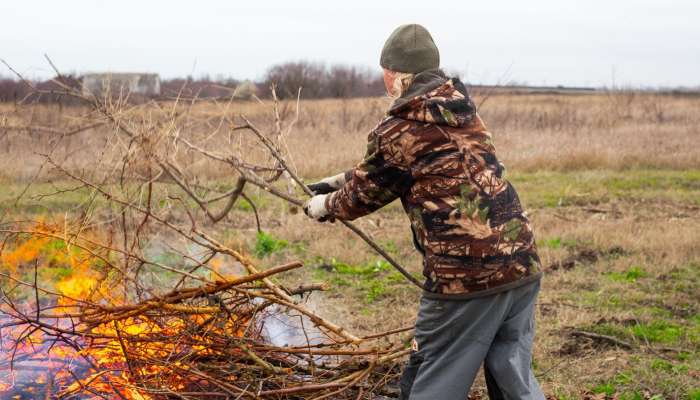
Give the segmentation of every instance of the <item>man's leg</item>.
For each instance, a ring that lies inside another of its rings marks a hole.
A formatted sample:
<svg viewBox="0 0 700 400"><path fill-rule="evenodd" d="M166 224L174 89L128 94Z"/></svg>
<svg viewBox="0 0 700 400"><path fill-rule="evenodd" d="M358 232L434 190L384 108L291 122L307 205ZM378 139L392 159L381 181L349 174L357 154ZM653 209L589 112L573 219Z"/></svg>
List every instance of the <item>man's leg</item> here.
<svg viewBox="0 0 700 400"><path fill-rule="evenodd" d="M492 340L510 308L510 292L504 292L496 295L464 301L453 301L422 299L416 323L416 331L415 338L418 348L412 355L401 379L402 399L419 400L464 400L467 396L477 372L489 349Z"/></svg>
<svg viewBox="0 0 700 400"><path fill-rule="evenodd" d="M484 362L484 373L485 381L487 389L488 397L491 400L506 400L503 392L498 385L493 375Z"/></svg>
<svg viewBox="0 0 700 400"><path fill-rule="evenodd" d="M423 360L422 356L418 354L417 351L412 352L408 361L404 368L400 381L400 400L408 400L409 396L417 374L421 364L422 364Z"/></svg>
<svg viewBox="0 0 700 400"><path fill-rule="evenodd" d="M489 372L497 390L493 390L495 395L498 391L506 399L545 399L531 368L531 354L534 335L534 316L535 306L540 284L536 282L514 290L514 296L512 308L495 336L485 360L485 367Z"/></svg>

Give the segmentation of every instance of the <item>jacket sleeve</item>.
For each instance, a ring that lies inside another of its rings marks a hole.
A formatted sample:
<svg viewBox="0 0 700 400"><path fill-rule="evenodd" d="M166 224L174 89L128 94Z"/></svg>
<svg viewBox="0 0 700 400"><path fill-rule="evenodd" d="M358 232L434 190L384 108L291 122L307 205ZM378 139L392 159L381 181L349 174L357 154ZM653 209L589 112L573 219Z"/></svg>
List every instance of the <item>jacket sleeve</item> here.
<svg viewBox="0 0 700 400"><path fill-rule="evenodd" d="M326 198L326 207L330 214L339 219L346 220L352 220L367 215L388 204L405 193L413 182L409 168L402 163L402 157L399 150L374 130L368 137L367 151L363 160L352 170L352 174L343 187Z"/></svg>

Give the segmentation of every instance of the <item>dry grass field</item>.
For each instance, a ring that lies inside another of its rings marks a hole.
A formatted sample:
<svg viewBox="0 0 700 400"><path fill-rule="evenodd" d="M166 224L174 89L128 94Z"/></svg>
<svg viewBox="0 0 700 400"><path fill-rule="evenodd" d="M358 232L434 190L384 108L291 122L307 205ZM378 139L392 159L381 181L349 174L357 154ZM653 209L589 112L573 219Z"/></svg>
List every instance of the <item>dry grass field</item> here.
<svg viewBox="0 0 700 400"><path fill-rule="evenodd" d="M534 368L547 394L560 400L586 397L637 399L647 398L700 399L700 147L700 98L619 92L607 94L571 95L543 94L496 94L475 96L481 114L494 136L497 152L532 219L546 272L538 308ZM291 259L302 259L307 267L287 275L291 283L328 281L332 289L309 298L312 308L362 334L410 325L414 320L420 293L363 243L336 224L311 222L297 209L252 187L248 193L258 207L265 234L257 234L252 209L242 202L223 221L206 227L227 241L255 255L265 266ZM79 125L89 109L54 105L22 106L0 105L0 211L3 221L36 218L54 219L75 212L87 196L78 191L43 199L40 194L66 186L50 168L42 167L45 152L76 170L88 170L101 163L106 135L99 127L58 139L52 129L66 131ZM301 101L298 120L285 137L292 163L307 182L351 168L363 156L366 134L381 117L389 100L371 97L367 99ZM270 126L269 105L252 102L202 103L188 110L203 121L182 135L196 135L211 146L226 146L253 153L221 126L220 116L246 114L256 125ZM357 222L415 275L420 275L421 260L412 247L408 221L399 204L395 203ZM231 173L193 158L187 171L200 180L232 185ZM295 102L282 103L282 117L294 118ZM485 391L481 379L473 389L476 395ZM47 129L18 129L29 124ZM190 154L177 155L185 163Z"/></svg>

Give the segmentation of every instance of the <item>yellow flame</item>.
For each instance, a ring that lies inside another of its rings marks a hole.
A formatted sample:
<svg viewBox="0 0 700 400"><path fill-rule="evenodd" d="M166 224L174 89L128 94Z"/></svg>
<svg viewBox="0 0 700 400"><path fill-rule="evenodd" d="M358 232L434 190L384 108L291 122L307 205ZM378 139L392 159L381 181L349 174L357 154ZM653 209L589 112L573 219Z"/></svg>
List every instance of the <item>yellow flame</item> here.
<svg viewBox="0 0 700 400"><path fill-rule="evenodd" d="M129 341L128 338L151 335L158 337L177 336L188 324L203 325L220 311L215 307L208 307L213 310L210 314L205 307L200 307L204 312L175 319L164 325L159 325L147 317L126 319L113 323L98 325L91 332L108 338L97 345L91 344L79 351L66 347L52 347L50 357L57 359L70 359L82 356L92 359L97 370L92 370L78 381L64 387L63 394L81 391L86 383L94 390L104 393L110 393L117 389L124 398L134 400L149 400L153 398L134 387L134 378L128 371L124 349L155 359L165 359L184 350L205 355L212 351L209 345L210 340L206 333L191 338L197 344L187 347L176 341ZM120 292L105 280L106 273L92 251L87 251L56 237L59 230L48 225L40 225L36 230L37 234L24 237L16 242L13 248L6 248L0 255L0 269L5 268L18 276L25 276L36 266L41 282L55 282L53 289L67 298L59 298L58 306L72 305L72 299L116 304L115 299L120 300ZM163 378L163 385L174 391L186 389L188 382L178 374L189 367L176 361L172 367L128 365L129 369L139 376L158 376ZM221 325L211 325L211 329L220 329L243 337L246 322L228 317ZM25 339L22 351L33 352L31 344L41 343L44 338L40 330ZM236 277L223 269L220 260L216 259L211 262L212 270L219 274L216 279ZM56 378L65 379L67 383L74 378L58 370ZM1 382L0 393L11 389L8 383ZM119 335L127 339L123 343L117 339Z"/></svg>

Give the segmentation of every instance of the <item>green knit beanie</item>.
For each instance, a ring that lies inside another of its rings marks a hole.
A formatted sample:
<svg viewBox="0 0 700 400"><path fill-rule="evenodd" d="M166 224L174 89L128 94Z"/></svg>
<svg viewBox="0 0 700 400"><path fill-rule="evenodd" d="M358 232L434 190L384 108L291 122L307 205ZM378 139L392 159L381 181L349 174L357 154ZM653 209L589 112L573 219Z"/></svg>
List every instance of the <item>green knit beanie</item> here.
<svg viewBox="0 0 700 400"><path fill-rule="evenodd" d="M387 40L382 50L380 61L380 65L384 68L397 72L412 73L416 74L426 70L439 68L439 52L429 32L422 26L418 24L409 24L400 26L394 30Z"/></svg>

